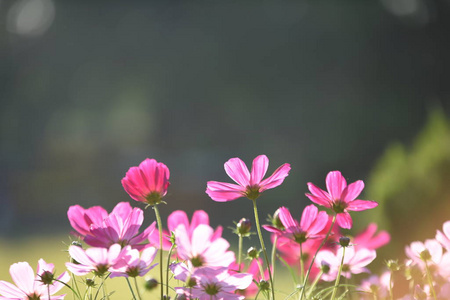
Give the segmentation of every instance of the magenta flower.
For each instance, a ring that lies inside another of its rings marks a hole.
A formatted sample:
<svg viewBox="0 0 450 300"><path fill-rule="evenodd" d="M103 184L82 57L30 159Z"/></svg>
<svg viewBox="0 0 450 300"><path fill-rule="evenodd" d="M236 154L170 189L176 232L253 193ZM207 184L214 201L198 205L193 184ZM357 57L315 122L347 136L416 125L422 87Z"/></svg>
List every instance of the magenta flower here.
<svg viewBox="0 0 450 300"><path fill-rule="evenodd" d="M147 244L140 244L155 233L155 221L140 234L139 231L144 219L143 212L140 208L132 208L128 202L122 202L117 204L113 210L109 215L102 207L94 207L85 209L78 205L71 206L68 211L68 218L73 228L78 231L79 236L89 245L95 247L102 247L107 248L116 243L122 246L130 245L134 248L141 250L149 245Z"/></svg>
<svg viewBox="0 0 450 300"><path fill-rule="evenodd" d="M282 206L278 211L278 216L285 229L281 230L271 226L264 225L263 227L268 231L276 233L292 240L300 244L305 243L308 239L312 239L322 237L321 232L327 224L328 220L328 216L326 212L319 212L316 206L310 205L304 208L300 222L298 222L292 218L288 208Z"/></svg>
<svg viewBox="0 0 450 300"><path fill-rule="evenodd" d="M193 231L191 235L185 226L178 226L175 231L175 236L178 256L183 260L189 261L193 267L210 266L215 266L228 267L235 259L235 254L231 251L227 251L230 245L224 238L215 236L213 228L205 224L199 224Z"/></svg>
<svg viewBox="0 0 450 300"><path fill-rule="evenodd" d="M41 258L38 263L38 271L36 274L27 262L21 262L11 265L10 269L10 273L15 285L5 281L0 281L0 295L1 293L0 299L9 300L20 300L24 299L29 300L45 300L49 299L49 293L51 300L55 300L64 299L65 295L51 296L65 286L62 282L67 283L70 279L69 273L65 272L56 278L53 278L54 266L53 264L48 264ZM45 284L45 282L48 280L49 285Z"/></svg>
<svg viewBox="0 0 450 300"><path fill-rule="evenodd" d="M237 290L244 290L252 283L252 274L241 273L231 274L228 272L228 268L220 268L204 267L196 269L192 272L183 264L176 264L171 266L171 269L174 274L174 278L185 282L189 284L189 287L179 287L175 288L177 293L189 297L189 299L208 300L241 300L245 297L234 293Z"/></svg>
<svg viewBox="0 0 450 300"><path fill-rule="evenodd" d="M122 270L127 267L127 261L123 257L127 252L127 248L122 249L119 244L114 244L109 249L96 247L85 250L78 246L73 245L69 247L69 255L79 264L73 263L66 263L67 269L79 277L87 274L93 271L98 276L102 276L107 272L113 270L115 271Z"/></svg>
<svg viewBox="0 0 450 300"><path fill-rule="evenodd" d="M356 248L377 249L389 243L390 241L390 234L385 231L381 231L377 234L375 234L377 230L377 225L374 223L370 223L366 229L354 237L353 243Z"/></svg>
<svg viewBox="0 0 450 300"><path fill-rule="evenodd" d="M369 264L376 258L376 251L367 249L355 249L352 247L346 247L341 275L347 278L351 278L351 274L359 274L364 272L369 273L371 272L365 267ZM316 266L320 268L324 264L328 265L331 268L327 274L323 274L321 278L325 281L332 281L336 279L341 263L344 248L339 248L336 254L328 250L320 250L315 261Z"/></svg>
<svg viewBox="0 0 450 300"><path fill-rule="evenodd" d="M378 203L374 201L356 199L364 188L364 184L363 181L359 180L349 185L339 171L333 171L328 173L326 180L327 192L319 188L315 185L309 182L308 187L311 193L306 195L311 201L319 205L321 205L331 209L335 212L337 224L342 228L350 229L352 226L352 219L348 211L362 211L376 207Z"/></svg>
<svg viewBox="0 0 450 300"><path fill-rule="evenodd" d="M112 272L110 276L111 278L118 277L135 277L139 276L141 277L148 273L148 272L158 264L152 264L152 263L157 253L157 249L153 247L145 248L141 253L137 250L127 246L124 251L122 258L126 265L125 267L121 266L118 270L111 268Z"/></svg>
<svg viewBox="0 0 450 300"><path fill-rule="evenodd" d="M288 175L291 168L289 164L284 164L277 169L271 176L263 180L263 178L267 171L269 162L267 156L263 155L258 155L253 161L252 169L250 173L244 162L238 158L232 158L225 163L225 170L229 177L233 179L238 184L223 183L225 182L208 181L206 192L214 201L222 202L231 201L241 197L246 197L252 200L257 199L265 190L274 188L282 184L284 180Z"/></svg>
<svg viewBox="0 0 450 300"><path fill-rule="evenodd" d="M157 162L156 160L147 158L137 167L131 167L126 174L126 175L122 180L122 184L125 190L129 195L129 196L135 200L153 205L160 203L162 197L166 195L169 184L169 180L170 174L169 170L165 164Z"/></svg>

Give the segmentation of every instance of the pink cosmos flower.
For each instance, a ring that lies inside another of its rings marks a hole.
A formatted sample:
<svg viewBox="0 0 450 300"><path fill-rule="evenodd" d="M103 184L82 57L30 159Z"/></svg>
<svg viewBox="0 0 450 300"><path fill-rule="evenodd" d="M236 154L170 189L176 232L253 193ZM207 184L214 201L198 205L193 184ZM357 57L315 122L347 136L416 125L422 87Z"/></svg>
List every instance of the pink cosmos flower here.
<svg viewBox="0 0 450 300"><path fill-rule="evenodd" d="M215 236L213 228L205 224L199 224L192 232L192 234L189 234L188 229L184 226L178 226L175 230L175 236L178 256L183 260L189 261L193 267L210 266L217 266L228 267L235 259L235 254L231 251L227 251L230 245L224 238Z"/></svg>
<svg viewBox="0 0 450 300"><path fill-rule="evenodd" d="M232 158L225 163L225 172L238 184L233 184L214 181L208 181L206 192L213 200L220 202L232 201L241 197L246 197L253 200L257 199L265 190L274 188L282 184L284 180L288 175L291 168L289 164L284 164L277 169L271 176L263 180L263 178L267 171L269 162L267 156L263 155L258 155L253 161L252 169L250 173L244 162L238 158Z"/></svg>
<svg viewBox="0 0 450 300"><path fill-rule="evenodd" d="M169 170L165 164L157 162L156 160L147 158L137 167L131 167L126 174L126 175L122 180L122 184L125 190L129 195L129 196L135 200L153 205L160 203L162 197L166 195L169 184L169 180L170 174Z"/></svg>
<svg viewBox="0 0 450 300"><path fill-rule="evenodd" d="M126 266L125 267L121 266L122 267L114 271L114 267L110 276L111 278L118 277L135 277L139 276L141 277L148 273L149 271L157 265L157 263L152 265L152 263L157 253L157 249L153 247L145 248L140 254L138 250L134 249L132 250L130 246L126 246L122 258L125 262Z"/></svg>
<svg viewBox="0 0 450 300"><path fill-rule="evenodd" d="M367 249L355 249L352 247L346 247L345 250L344 261L341 275L347 278L351 278L351 274L357 274L365 272L370 274L370 271L365 267L369 264L376 258L376 251ZM332 281L336 279L338 273L342 258L344 248L340 247L336 254L328 250L321 250L317 255L315 262L316 266L319 267L325 264L331 268L327 274L323 274L321 278L325 281Z"/></svg>
<svg viewBox="0 0 450 300"><path fill-rule="evenodd" d="M447 251L450 251L450 221L446 221L443 225L443 232L437 230L436 237L437 242L438 240Z"/></svg>
<svg viewBox="0 0 450 300"><path fill-rule="evenodd" d="M352 226L352 219L348 211L362 211L376 207L378 203L374 201L356 199L364 188L364 184L363 181L359 180L349 185L339 171L333 171L328 173L326 180L327 192L319 188L310 182L307 184L311 194L305 194L311 201L319 205L321 205L331 209L335 212L337 224L342 228L350 229Z"/></svg>
<svg viewBox="0 0 450 300"><path fill-rule="evenodd" d="M388 296L390 282L391 272L389 271L385 271L382 275L378 276L379 275L373 275L366 279L361 282L360 289L368 293L372 293L379 297L383 299ZM373 295L368 295L366 299L374 299Z"/></svg>
<svg viewBox="0 0 450 300"><path fill-rule="evenodd" d="M306 242L306 240L322 237L320 234L327 224L328 220L328 216L326 212L319 212L316 206L310 205L304 208L300 222L298 222L292 218L288 208L282 206L278 211L278 216L285 229L281 230L271 226L264 225L263 227L268 231L276 233L292 240L300 244Z"/></svg>
<svg viewBox="0 0 450 300"><path fill-rule="evenodd" d="M405 253L411 260L422 268L422 270L425 270L425 265L424 260L426 260L428 264L433 263L431 264L439 265L441 261L442 257L443 251L441 244L437 241L433 239L428 239L423 243L419 241L412 242L410 245L405 247Z"/></svg>
<svg viewBox="0 0 450 300"><path fill-rule="evenodd" d="M385 231L381 231L375 235L377 229L377 225L371 222L365 230L356 235L353 241L355 248L377 249L389 243L390 239L390 234Z"/></svg>
<svg viewBox="0 0 450 300"><path fill-rule="evenodd" d="M181 225L185 227L188 234L191 239L192 235L196 227L201 224L208 225L209 227L209 217L207 213L202 210L198 210L194 212L190 223L187 215L184 211L178 210L170 214L168 218L168 228L170 232L174 232L177 227ZM214 232L212 239L213 241L222 235L223 228L219 225Z"/></svg>
<svg viewBox="0 0 450 300"><path fill-rule="evenodd" d="M240 300L244 299L244 296L233 293L237 290L244 290L252 283L252 274L241 273L231 274L228 272L228 268L217 268L207 267L197 268L192 272L183 264L176 264L171 266L171 269L174 274L174 278L188 283L191 287L179 287L175 288L177 293L189 297L189 299L208 300Z"/></svg>
<svg viewBox="0 0 450 300"><path fill-rule="evenodd" d="M141 243L151 236L155 235L159 240L159 235L155 228L155 221L140 234L139 231L144 219L143 212L140 208L132 208L128 202L122 202L117 204L113 210L109 215L103 208L97 206L86 209L78 205L71 206L68 211L68 218L73 228L78 231L78 235L89 245L95 247L102 247L107 248L116 243L122 246L130 245L134 248L141 250L150 245Z"/></svg>
<svg viewBox="0 0 450 300"><path fill-rule="evenodd" d="M0 299L9 300L20 300L24 299L31 300L48 300L46 299L55 300L64 299L65 295L51 296L65 286L62 282L67 283L70 279L70 275L66 272L63 273L54 280L53 280L54 264L48 264L41 258L38 263L38 271L36 274L27 262L21 262L11 265L10 269L10 273L15 285L5 281L0 281L0 295L1 293ZM50 279L52 283L48 285L43 283L43 279Z"/></svg>
<svg viewBox="0 0 450 300"><path fill-rule="evenodd" d="M243 273L251 274L253 278L252 282L246 289L242 290L238 290L237 293L246 297L249 298L257 294L259 288L255 282L260 282L261 278L261 273L258 264L263 265L262 259L258 258L258 262L256 259L253 259L247 269ZM229 274L238 274L239 267L235 262L229 266ZM269 274L267 268L264 273L264 280L269 281ZM245 269L244 268L244 263L241 263L241 270Z"/></svg>
<svg viewBox="0 0 450 300"><path fill-rule="evenodd" d="M122 270L127 267L127 261L123 257L128 251L128 247L122 249L119 244L114 244L109 249L96 247L83 250L81 247L73 245L69 247L69 254L79 264L73 263L66 263L67 269L79 277L87 274L93 272L98 276L102 276L107 272L113 270L113 271Z"/></svg>

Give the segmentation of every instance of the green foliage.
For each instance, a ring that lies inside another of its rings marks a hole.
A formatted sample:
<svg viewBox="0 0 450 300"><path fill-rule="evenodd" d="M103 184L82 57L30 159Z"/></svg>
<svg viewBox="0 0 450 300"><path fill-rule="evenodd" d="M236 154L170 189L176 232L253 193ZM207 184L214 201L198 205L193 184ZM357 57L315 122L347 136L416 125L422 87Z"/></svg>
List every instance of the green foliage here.
<svg viewBox="0 0 450 300"><path fill-rule="evenodd" d="M402 253L405 245L417 240L423 240L427 238L433 238L437 228L442 228L442 223L450 218L450 176L450 124L443 112L435 109L430 115L425 127L418 135L409 149L398 142L388 147L383 155L376 165L367 183L366 198L379 202L379 207L364 214L366 218L379 224L380 228L388 230L392 237L392 243L380 253L388 254L389 258L403 257Z"/></svg>

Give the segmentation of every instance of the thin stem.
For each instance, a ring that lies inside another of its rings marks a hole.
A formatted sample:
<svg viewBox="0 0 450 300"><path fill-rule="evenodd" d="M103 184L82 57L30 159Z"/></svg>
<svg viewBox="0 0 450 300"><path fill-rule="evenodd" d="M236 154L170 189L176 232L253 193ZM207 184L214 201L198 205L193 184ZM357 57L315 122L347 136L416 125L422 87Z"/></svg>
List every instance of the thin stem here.
<svg viewBox="0 0 450 300"><path fill-rule="evenodd" d="M241 234L238 234L239 238L238 255L238 271L241 272L241 264L242 250L243 238Z"/></svg>
<svg viewBox="0 0 450 300"><path fill-rule="evenodd" d="M300 282L302 282L304 278L303 279L304 275L304 266L303 257L302 244L300 244L300 259L299 257L300 265Z"/></svg>
<svg viewBox="0 0 450 300"><path fill-rule="evenodd" d="M267 254L262 235L260 227L260 225L257 207L256 202L256 200L252 200L254 209L255 221L259 238L260 240L262 250L264 254L265 260L268 267L269 279L270 279L272 295L272 300L275 300L275 295L272 277L272 274L269 260Z"/></svg>
<svg viewBox="0 0 450 300"><path fill-rule="evenodd" d="M169 295L169 273L170 259L175 245L174 242L169 250L169 251L167 259L166 283L166 295Z"/></svg>
<svg viewBox="0 0 450 300"><path fill-rule="evenodd" d="M428 264L426 260L424 260L426 268L427 276L429 285L433 295L433 298L436 300L437 298L434 288L431 276L429 269Z"/></svg>
<svg viewBox="0 0 450 300"><path fill-rule="evenodd" d="M163 241L162 228L162 224L158 208L158 206L154 204L153 208L155 212L158 227L159 231L159 237L160 247L159 251L160 261L160 286L161 296L161 300L163 300L164 292L163 273L163 263L162 265L163 259Z"/></svg>
<svg viewBox="0 0 450 300"><path fill-rule="evenodd" d="M261 279L264 279L264 270L262 265L259 260L260 259L255 259L256 262L258 266L260 271Z"/></svg>
<svg viewBox="0 0 450 300"><path fill-rule="evenodd" d="M311 294L314 290L315 286L316 286L320 279L323 274L323 273L322 269L316 277L309 289L308 297L306 298L310 298Z"/></svg>
<svg viewBox="0 0 450 300"><path fill-rule="evenodd" d="M136 300L136 298L133 290L129 281L129 278L127 277L125 277L130 290L134 300Z"/></svg>
<svg viewBox="0 0 450 300"><path fill-rule="evenodd" d="M334 300L336 295L337 289L338 288L341 275L342 270L344 263L345 251L346 247L343 247L342 257L341 262L337 276L333 290L332 297L331 295L331 300Z"/></svg>
<svg viewBox="0 0 450 300"><path fill-rule="evenodd" d="M276 247L278 239L278 235L275 235L274 241L273 244L271 256L272 272L272 278L273 284L275 281L275 263Z"/></svg>
<svg viewBox="0 0 450 300"><path fill-rule="evenodd" d="M137 283L137 279L138 278L134 277L135 288L138 295L139 300L143 299L142 298L140 293L138 284Z"/></svg>
<svg viewBox="0 0 450 300"><path fill-rule="evenodd" d="M48 300L52 299L50 297L50 286L51 285L47 284L48 299Z"/></svg>
<svg viewBox="0 0 450 300"><path fill-rule="evenodd" d="M389 291L390 299L393 300L394 300L393 293L393 274L394 274L392 270L390 275L389 282Z"/></svg>
<svg viewBox="0 0 450 300"><path fill-rule="evenodd" d="M311 262L307 272L305 278L303 282L303 286L306 286L306 283L308 279L313 265L315 261L316 257L318 253L325 243L331 233L332 230L336 221L336 215L334 215L332 221L332 223L329 230L326 235L319 247L316 251ZM304 294L305 289L303 287L301 294L300 300L302 300L305 293Z"/></svg>

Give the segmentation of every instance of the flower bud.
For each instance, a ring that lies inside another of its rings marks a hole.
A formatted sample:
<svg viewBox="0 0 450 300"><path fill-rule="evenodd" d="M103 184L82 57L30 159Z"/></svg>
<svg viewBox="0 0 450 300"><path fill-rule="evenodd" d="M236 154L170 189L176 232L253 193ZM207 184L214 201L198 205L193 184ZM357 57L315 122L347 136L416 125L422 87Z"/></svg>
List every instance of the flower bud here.
<svg viewBox="0 0 450 300"><path fill-rule="evenodd" d="M281 221L279 217L279 213L280 213L279 209L277 209L274 214L272 218L271 217L271 222L273 226L277 228L277 229L284 230L285 228Z"/></svg>
<svg viewBox="0 0 450 300"><path fill-rule="evenodd" d="M241 236L249 236L250 234L251 226L251 222L250 220L246 218L242 218L236 225L236 232Z"/></svg>
<svg viewBox="0 0 450 300"><path fill-rule="evenodd" d="M145 285L144 285L146 290L149 291L150 291L156 288L158 285L159 284L157 280L153 278L151 278L145 281Z"/></svg>
<svg viewBox="0 0 450 300"><path fill-rule="evenodd" d="M348 247L350 244L350 238L343 236L344 237L340 237L339 240L339 244L343 247Z"/></svg>
<svg viewBox="0 0 450 300"><path fill-rule="evenodd" d="M85 281L86 286L90 287L94 287L95 285L95 281L93 279L87 278Z"/></svg>
<svg viewBox="0 0 450 300"><path fill-rule="evenodd" d="M400 265L398 264L398 260L388 260L386 263L387 266L391 272L399 271L400 269Z"/></svg>
<svg viewBox="0 0 450 300"><path fill-rule="evenodd" d="M270 285L268 281L264 280L260 280L258 284L260 290L263 291L268 291L270 289Z"/></svg>
<svg viewBox="0 0 450 300"><path fill-rule="evenodd" d="M54 280L54 274L52 272L48 271L44 271L43 273L39 275L41 279L40 281L44 284L47 285L51 285Z"/></svg>
<svg viewBox="0 0 450 300"><path fill-rule="evenodd" d="M257 249L253 247L250 247L247 251L248 258L249 256L251 259L255 259L259 258L259 253L261 252Z"/></svg>

